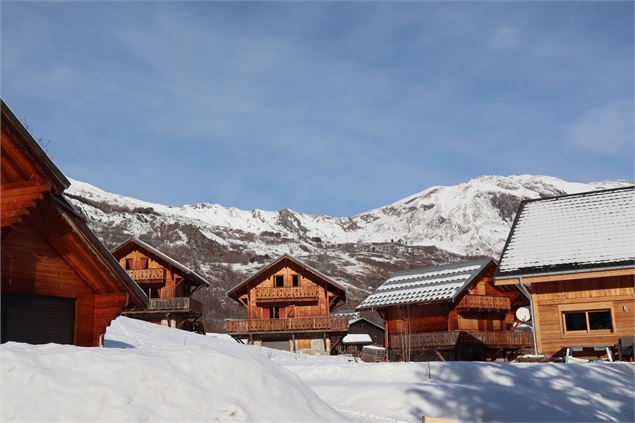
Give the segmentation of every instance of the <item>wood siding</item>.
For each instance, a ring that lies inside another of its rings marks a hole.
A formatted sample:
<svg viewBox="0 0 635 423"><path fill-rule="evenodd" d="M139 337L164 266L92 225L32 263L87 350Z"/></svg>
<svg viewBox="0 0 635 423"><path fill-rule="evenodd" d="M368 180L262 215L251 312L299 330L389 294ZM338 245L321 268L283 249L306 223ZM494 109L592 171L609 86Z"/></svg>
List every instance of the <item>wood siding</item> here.
<svg viewBox="0 0 635 423"><path fill-rule="evenodd" d="M3 103L2 111L1 142L2 233L1 238L1 294L19 294L37 297L54 297L74 300L73 344L83 346L98 346L110 322L119 315L132 294L136 305L143 305L144 298L130 287L131 281L117 272L116 264L103 246L91 236L81 219L62 197L67 182L56 167L48 159L25 129ZM2 322L8 326L12 322Z"/></svg>
<svg viewBox="0 0 635 423"><path fill-rule="evenodd" d="M286 266L272 274L252 287L248 292L248 319L260 319L267 318L267 310L273 306L279 307L281 312L280 318L326 317L330 317L329 298L329 292L325 284L312 279L308 273ZM258 297L259 292L267 288L271 290L276 288L275 281L277 276L282 276L284 281L284 288L280 291L290 294L285 298L281 295L277 295L274 303ZM305 288L303 292L311 292L311 297L307 300L306 296L298 297L293 289L293 275L298 275L300 288Z"/></svg>
<svg viewBox="0 0 635 423"><path fill-rule="evenodd" d="M386 307L378 310L385 321L385 346L403 355L405 347L412 351L434 349L461 348L461 342L448 343L444 341L448 336L454 340L471 338L464 333L477 333L480 341L470 345L494 349L506 348L510 349L526 347L526 336L522 337L504 336L506 332L513 331L515 320L514 313L519 306L528 304L526 298L516 289L494 287L492 276L495 269L492 264L478 279L465 289L455 302L414 304ZM501 345L501 339L513 342L508 345ZM488 345L487 340L497 340L494 344ZM523 343L513 343L522 338ZM439 340L439 345L435 345L435 340ZM502 334L497 338L496 333ZM488 333L495 334L488 337Z"/></svg>
<svg viewBox="0 0 635 423"><path fill-rule="evenodd" d="M560 352L562 346L575 346L610 345L617 344L620 336L632 336L635 331L635 315L633 310L635 306L635 300L634 279L632 275L598 278L536 283L532 285L532 296L534 304L538 343L538 351L550 355ZM562 312L577 310L601 310L611 310L613 322L613 331L608 333L587 333L565 334L562 316Z"/></svg>
<svg viewBox="0 0 635 423"><path fill-rule="evenodd" d="M203 308L201 303L191 298L191 293L196 285L177 268L158 260L135 243L123 250L115 250L114 254L120 264L148 295L150 304L146 310L127 310L123 312L126 316L188 330L195 330L199 325L198 320L203 314ZM127 263L132 264L132 268L128 268Z"/></svg>
<svg viewBox="0 0 635 423"><path fill-rule="evenodd" d="M335 340L348 330L348 318L331 317L331 306L345 299L345 291L324 276L291 257L283 256L232 290L229 295L247 308L247 320L227 320L226 324L227 330L232 336L247 337L250 343L260 343L288 341L289 351L301 351L309 353L328 354Z"/></svg>

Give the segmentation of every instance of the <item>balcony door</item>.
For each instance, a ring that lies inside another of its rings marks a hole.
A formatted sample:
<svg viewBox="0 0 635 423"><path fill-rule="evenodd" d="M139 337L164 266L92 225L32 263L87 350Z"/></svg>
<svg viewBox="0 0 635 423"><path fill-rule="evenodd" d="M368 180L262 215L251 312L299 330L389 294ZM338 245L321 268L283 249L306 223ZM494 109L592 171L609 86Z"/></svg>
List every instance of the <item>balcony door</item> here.
<svg viewBox="0 0 635 423"><path fill-rule="evenodd" d="M262 318L265 319L279 319L286 318L286 308L284 307L273 306L271 307L265 307L261 309L262 311Z"/></svg>

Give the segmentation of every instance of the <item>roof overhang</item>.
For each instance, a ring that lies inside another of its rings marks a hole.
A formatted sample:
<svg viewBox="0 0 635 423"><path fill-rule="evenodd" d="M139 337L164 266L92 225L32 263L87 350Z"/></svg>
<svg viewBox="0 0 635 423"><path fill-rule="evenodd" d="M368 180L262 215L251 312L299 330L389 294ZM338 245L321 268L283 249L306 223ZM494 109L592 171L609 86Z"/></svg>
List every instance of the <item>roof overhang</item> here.
<svg viewBox="0 0 635 423"><path fill-rule="evenodd" d="M226 295L240 303L240 296L249 289L249 285L260 279L267 274L267 272L279 265L284 265L285 260L298 266L322 280L335 291L342 301L346 301L346 289L331 278L310 266L294 258L287 254L285 254L280 257L259 270L254 274L237 285L229 291L228 291Z"/></svg>
<svg viewBox="0 0 635 423"><path fill-rule="evenodd" d="M494 282L495 286L511 285L520 283L521 279L523 283L536 283L560 281L597 278L606 277L635 275L635 264L626 266L606 267L595 269L581 269L577 271L570 271L542 273L507 275L496 276Z"/></svg>
<svg viewBox="0 0 635 423"><path fill-rule="evenodd" d="M167 266L170 266L176 269L181 276L188 279L194 285L209 287L210 283L205 279L189 268L169 256L137 238L130 238L111 250L112 255L119 259L136 248L140 249L153 258Z"/></svg>
<svg viewBox="0 0 635 423"><path fill-rule="evenodd" d="M31 157L33 162L45 176L49 180L52 182L56 192L61 192L70 186L70 182L48 156L39 144L1 98L0 100L2 126L13 132L16 135L20 145L27 154Z"/></svg>

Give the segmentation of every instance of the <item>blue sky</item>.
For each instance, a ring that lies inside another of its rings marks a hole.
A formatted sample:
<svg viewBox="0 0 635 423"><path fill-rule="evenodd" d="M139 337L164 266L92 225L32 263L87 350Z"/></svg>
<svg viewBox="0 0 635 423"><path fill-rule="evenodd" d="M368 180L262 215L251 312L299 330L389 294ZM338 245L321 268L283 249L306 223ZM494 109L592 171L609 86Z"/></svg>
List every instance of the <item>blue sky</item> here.
<svg viewBox="0 0 635 423"><path fill-rule="evenodd" d="M43 139L52 158L67 176L88 182L107 190L165 204L213 202L227 206L276 210L286 207L305 212L347 216L392 202L433 185L458 183L482 174L547 174L579 182L633 177L633 4L629 2L398 2L320 3L124 2L2 2L2 96L17 115L25 118L34 136Z"/></svg>

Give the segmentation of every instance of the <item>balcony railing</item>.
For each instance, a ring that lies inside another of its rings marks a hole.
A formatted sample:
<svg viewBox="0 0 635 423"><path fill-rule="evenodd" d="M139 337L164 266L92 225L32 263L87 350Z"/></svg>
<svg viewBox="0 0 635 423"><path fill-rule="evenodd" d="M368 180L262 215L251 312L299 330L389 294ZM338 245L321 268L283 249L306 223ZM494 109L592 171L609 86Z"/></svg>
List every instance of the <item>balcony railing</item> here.
<svg viewBox="0 0 635 423"><path fill-rule="evenodd" d="M124 314L132 314L139 315L137 314L170 313L188 313L193 316L202 316L202 304L194 299L187 297L176 297L174 298L167 298L149 299L149 305L147 309L124 312Z"/></svg>
<svg viewBox="0 0 635 423"><path fill-rule="evenodd" d="M313 331L346 332L348 329L348 319L345 317L305 317L301 318L273 319L226 320L227 333L234 334L264 333L271 332L308 332Z"/></svg>
<svg viewBox="0 0 635 423"><path fill-rule="evenodd" d="M316 287L268 287L258 288L254 289L256 301L263 302L287 302L310 301L317 301L319 296L319 287L315 286Z"/></svg>
<svg viewBox="0 0 635 423"><path fill-rule="evenodd" d="M510 299L506 297L484 296L467 294L463 297L455 307L456 311L465 310L488 310L505 311L510 310L511 306Z"/></svg>
<svg viewBox="0 0 635 423"><path fill-rule="evenodd" d="M165 268L152 268L150 269L127 270L128 274L136 281L145 281L152 282L156 283L165 281Z"/></svg>
<svg viewBox="0 0 635 423"><path fill-rule="evenodd" d="M391 336L391 345L395 348L399 348L403 345L409 344L411 348L429 348L452 347L459 345L480 345L496 347L529 347L533 345L533 335L529 332L478 331L454 331L450 332L426 332L407 335L403 334L396 334Z"/></svg>

